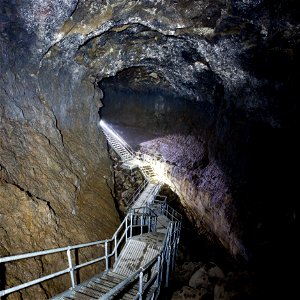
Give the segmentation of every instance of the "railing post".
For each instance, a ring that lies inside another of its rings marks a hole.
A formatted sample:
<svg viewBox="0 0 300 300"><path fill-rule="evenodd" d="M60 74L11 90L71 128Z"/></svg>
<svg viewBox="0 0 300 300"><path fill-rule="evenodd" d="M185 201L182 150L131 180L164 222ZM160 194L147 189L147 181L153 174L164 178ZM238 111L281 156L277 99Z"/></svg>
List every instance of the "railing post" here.
<svg viewBox="0 0 300 300"><path fill-rule="evenodd" d="M166 277L166 281L165 286L168 287L169 280L170 264L171 256L172 246L173 230L173 224L171 221L170 228L170 232L169 239L167 245L168 252L167 255L166 259L167 261Z"/></svg>
<svg viewBox="0 0 300 300"><path fill-rule="evenodd" d="M176 250L177 246L177 229L178 225L179 224L175 223L174 232L172 235L173 236L172 241L172 253L171 266L171 270L174 271L175 259Z"/></svg>
<svg viewBox="0 0 300 300"><path fill-rule="evenodd" d="M139 300L142 300L143 292L143 271L141 271L139 275Z"/></svg>
<svg viewBox="0 0 300 300"><path fill-rule="evenodd" d="M71 251L70 245L67 250L67 254L69 267L69 271L70 275L71 283L72 288L76 287L75 286L75 281L74 272L72 260Z"/></svg>
<svg viewBox="0 0 300 300"><path fill-rule="evenodd" d="M151 232L151 218L149 215L148 220L148 232Z"/></svg>
<svg viewBox="0 0 300 300"><path fill-rule="evenodd" d="M125 228L126 236L125 234L126 239L126 243L127 243L128 235L128 223L127 214L126 216L125 219L126 217L125 222Z"/></svg>
<svg viewBox="0 0 300 300"><path fill-rule="evenodd" d="M105 244L105 258L106 266L106 270L107 272L109 268L108 263L108 244L106 239Z"/></svg>
<svg viewBox="0 0 300 300"><path fill-rule="evenodd" d="M159 274L160 278L160 283L162 280L164 269L165 254L163 251L161 259L161 263L160 276Z"/></svg>
<svg viewBox="0 0 300 300"><path fill-rule="evenodd" d="M132 238L132 234L133 220L133 215L131 212L130 217L130 238Z"/></svg>
<svg viewBox="0 0 300 300"><path fill-rule="evenodd" d="M161 262L161 257L159 254L157 262L157 275L156 284L159 288L160 286L160 278L161 264L160 266Z"/></svg>
<svg viewBox="0 0 300 300"><path fill-rule="evenodd" d="M115 254L115 262L116 262L118 257L117 248L117 233L114 238L114 242Z"/></svg>
<svg viewBox="0 0 300 300"><path fill-rule="evenodd" d="M144 217L142 214L141 218L141 222L140 231L141 229L140 235L144 234L143 233Z"/></svg>
<svg viewBox="0 0 300 300"><path fill-rule="evenodd" d="M170 248L172 247L168 246L168 252L166 260L167 264L166 271L166 279L165 286L168 287L169 280L170 264L170 250L171 252Z"/></svg>

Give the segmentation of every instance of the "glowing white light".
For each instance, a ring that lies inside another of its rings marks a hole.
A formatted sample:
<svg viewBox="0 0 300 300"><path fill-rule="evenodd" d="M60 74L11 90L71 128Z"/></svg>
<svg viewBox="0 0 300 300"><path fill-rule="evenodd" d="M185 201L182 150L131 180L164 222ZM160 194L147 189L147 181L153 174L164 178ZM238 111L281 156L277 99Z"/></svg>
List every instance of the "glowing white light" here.
<svg viewBox="0 0 300 300"><path fill-rule="evenodd" d="M155 157L147 154L137 155L127 143L111 128L107 125L105 121L101 119L99 123L99 124L102 128L104 133L108 138L109 136L113 138L123 145L127 151L131 154L134 159L135 157L135 163L141 167L146 165L150 165L151 166L157 180L161 182L166 182L166 171L165 166L166 168L165 162L163 162L159 160Z"/></svg>
<svg viewBox="0 0 300 300"><path fill-rule="evenodd" d="M131 148L119 135L114 132L114 130L109 127L104 120L101 119L99 123L99 125L104 129L102 130L106 131L123 145L126 149L126 150L130 152L130 154L133 154L133 150Z"/></svg>
<svg viewBox="0 0 300 300"><path fill-rule="evenodd" d="M165 176L165 167L164 163L157 161L153 160L153 162L149 164L152 166L152 167L156 175L159 180L159 181L164 182L166 181Z"/></svg>

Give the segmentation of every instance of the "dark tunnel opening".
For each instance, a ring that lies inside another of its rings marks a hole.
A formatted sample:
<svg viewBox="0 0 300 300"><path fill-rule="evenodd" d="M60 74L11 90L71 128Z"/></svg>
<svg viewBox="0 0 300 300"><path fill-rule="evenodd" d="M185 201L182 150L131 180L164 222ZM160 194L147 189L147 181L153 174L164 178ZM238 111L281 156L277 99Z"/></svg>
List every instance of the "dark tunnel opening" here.
<svg viewBox="0 0 300 300"><path fill-rule="evenodd" d="M201 102L197 103L179 95L160 74L142 68L134 67L122 71L115 76L103 79L99 84L104 96L102 100L103 104L100 114L102 118L113 126L136 149L140 143L168 135L176 134L191 135L189 134L200 136L208 133L215 121L216 117L216 111L215 106L207 102Z"/></svg>

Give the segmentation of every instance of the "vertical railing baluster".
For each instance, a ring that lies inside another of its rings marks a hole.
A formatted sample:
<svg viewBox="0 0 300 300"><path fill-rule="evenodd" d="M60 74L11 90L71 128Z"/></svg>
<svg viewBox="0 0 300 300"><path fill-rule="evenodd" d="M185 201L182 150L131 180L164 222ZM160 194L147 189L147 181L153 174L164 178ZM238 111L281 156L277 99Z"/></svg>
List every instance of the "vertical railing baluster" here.
<svg viewBox="0 0 300 300"><path fill-rule="evenodd" d="M105 244L105 260L106 266L106 270L107 272L109 268L108 255L108 243L106 239Z"/></svg>
<svg viewBox="0 0 300 300"><path fill-rule="evenodd" d="M168 251L166 259L167 261L166 277L166 281L165 286L168 287L169 279L170 266L171 254L172 249L171 248L172 244L171 246L173 235L173 221L172 223L171 221L170 228L167 246Z"/></svg>
<svg viewBox="0 0 300 300"><path fill-rule="evenodd" d="M128 234L128 218L126 215L125 219L126 217L125 222L125 226L126 236L125 234L126 238L126 242L127 244Z"/></svg>
<svg viewBox="0 0 300 300"><path fill-rule="evenodd" d="M142 300L143 292L143 271L141 271L139 275L139 300Z"/></svg>
<svg viewBox="0 0 300 300"><path fill-rule="evenodd" d="M165 252L165 250L162 254L161 261L160 277L160 286L161 284L164 270Z"/></svg>
<svg viewBox="0 0 300 300"><path fill-rule="evenodd" d="M115 234L114 241L114 246L115 250L114 248L115 252L115 262L116 262L118 257L117 248L117 234Z"/></svg>
<svg viewBox="0 0 300 300"><path fill-rule="evenodd" d="M148 232L152 231L151 230L151 218L149 215L148 220Z"/></svg>
<svg viewBox="0 0 300 300"><path fill-rule="evenodd" d="M160 267L161 261L161 255L159 255L157 261L157 268L156 266L157 270L157 275L156 284L159 288L160 284L160 279L159 281L161 266Z"/></svg>
<svg viewBox="0 0 300 300"><path fill-rule="evenodd" d="M132 234L133 220L133 215L131 212L130 217L130 238L132 238Z"/></svg>
<svg viewBox="0 0 300 300"><path fill-rule="evenodd" d="M68 259L69 269L71 284L72 288L76 287L75 286L75 281L74 272L72 260L71 251L70 245L67 250L67 255Z"/></svg>
<svg viewBox="0 0 300 300"><path fill-rule="evenodd" d="M172 241L172 251L171 249L172 253L171 266L171 271L174 271L175 259L176 245L176 241L177 227L177 223L175 223L174 231Z"/></svg>
<svg viewBox="0 0 300 300"><path fill-rule="evenodd" d="M144 218L143 215L142 217L141 215L141 221L140 232L141 236L143 232Z"/></svg>

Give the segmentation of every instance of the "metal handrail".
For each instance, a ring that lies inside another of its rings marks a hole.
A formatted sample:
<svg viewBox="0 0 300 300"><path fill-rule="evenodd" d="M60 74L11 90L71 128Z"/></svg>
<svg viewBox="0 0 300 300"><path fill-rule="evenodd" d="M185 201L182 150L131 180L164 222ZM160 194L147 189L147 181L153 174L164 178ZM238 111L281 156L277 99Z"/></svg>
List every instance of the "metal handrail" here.
<svg viewBox="0 0 300 300"><path fill-rule="evenodd" d="M167 201L162 201L155 199L152 206L160 205L161 213L165 214L168 217L173 221L175 220L181 222L182 222L182 215L179 213L174 209L165 202Z"/></svg>
<svg viewBox="0 0 300 300"><path fill-rule="evenodd" d="M113 288L108 292L101 297L100 300L104 300L108 299L113 296L113 295L118 294L123 290L130 284L138 279L140 281L138 294L135 299L142 299L143 291L149 286L149 282L151 282L155 280L163 271L163 267L161 265L163 264L163 260L161 260L159 270L156 270L155 274L150 279L149 278L147 283L143 288L143 274L147 271L163 256L163 257L167 257L166 253L170 247L167 247L168 240L170 239L170 236L172 233L169 225L167 231L167 232L164 238L164 240L162 245L162 249L159 254L158 254L150 261L145 265L141 267L135 272L128 277L123 281ZM160 286L160 283L157 285Z"/></svg>
<svg viewBox="0 0 300 300"><path fill-rule="evenodd" d="M140 268L134 273L128 277L128 278L121 282L113 288L108 292L101 297L100 299L103 300L107 299L114 295L114 294L119 293L124 289L131 283L135 281L139 276L140 272L142 272L146 271L151 267L154 265L157 260L158 255L153 258L153 259L144 266Z"/></svg>
<svg viewBox="0 0 300 300"><path fill-rule="evenodd" d="M123 240L128 237L127 230L131 231L130 236L132 235L132 230L129 228L142 226L133 224L133 216L138 219L144 217L145 213L141 215L132 213L127 215L114 234L111 239L65 247L35 252L0 258L0 263L14 261L24 259L67 251L69 263L73 260L70 259L70 251L76 249L97 245L105 244L105 251L106 255L81 264L73 266L70 263L69 267L65 269L14 287L1 291L0 292L0 297L8 294L36 284L62 275L70 272L72 287L73 289L75 286L73 271L80 268L100 261L117 254L118 248ZM147 264L141 268L102 297L101 299L105 299L124 288L139 277L142 271L142 274L155 264L158 261L159 257L171 257L171 252L166 254L167 249L175 249L177 231L180 230L180 226L175 225L176 230L172 230L172 224L177 224L180 222L176 221L171 223L171 228L169 225L163 242L163 246L161 252ZM148 213L147 218L153 218L149 220L150 224L153 219L157 222L157 215L151 208L147 207L145 208ZM151 282L161 277L163 267L160 265L155 275L150 278ZM108 254L107 249L107 244L115 240L114 250ZM125 223L125 229L118 241L117 236ZM148 289L146 284L143 288L143 283L139 283L143 290ZM168 258L168 264L171 263L172 258ZM143 295L143 291L139 290L139 295ZM108 266L106 264L106 270L108 270ZM163 263L163 259L161 259L161 264ZM130 222L128 226L128 218ZM151 231L150 227L147 228ZM175 238L171 238L174 236L175 234Z"/></svg>
<svg viewBox="0 0 300 300"><path fill-rule="evenodd" d="M65 274L70 272L71 284L72 288L76 287L75 286L74 271L78 269L98 262L104 260L106 261L106 270L108 270L108 259L114 255L116 260L118 256L118 249L122 242L133 236L132 232L132 228L139 227L141 226L133 223L134 216L137 220L143 217L143 215L135 214L130 214L126 214L126 216L120 225L115 232L111 239L104 240L81 244L59 248L51 249L40 251L28 253L21 254L5 257L0 258L0 263L5 263L25 259L52 254L63 252L67 252L67 256L69 264L68 268L61 270L55 273L49 274L43 277L3 290L0 291L0 297L25 288ZM100 244L104 244L105 250L105 255L89 261L76 265L72 265L71 250L79 249L91 246L102 245ZM108 254L108 244L114 242L114 246L112 251ZM150 216L149 222L156 221L156 217ZM118 235L121 231L123 227L123 232L120 238L118 238ZM149 230L153 229L149 226L148 226Z"/></svg>
<svg viewBox="0 0 300 300"><path fill-rule="evenodd" d="M145 189L149 182L148 180L145 180L138 188L132 197L132 198L129 203L127 208L127 212L130 212L133 208L133 206L138 197L140 196ZM148 204L152 204L155 198L160 187L160 184L156 184L150 191L150 196L147 201Z"/></svg>
<svg viewBox="0 0 300 300"><path fill-rule="evenodd" d="M112 137L120 143L132 156L135 156L135 152L129 144L114 130L107 124L102 119L100 122L100 125L104 132L111 137Z"/></svg>
<svg viewBox="0 0 300 300"><path fill-rule="evenodd" d="M139 289L138 293L134 299L143 299L142 297L145 290L157 279L158 279L156 286L157 288L151 293L153 294L160 288L162 279L162 275L164 271L164 266L165 260L167 263L167 274L169 269L174 263L174 258L176 250L178 243L177 237L180 230L179 222L171 222L171 227L169 224L162 246L162 250L149 262L116 286L100 298L102 300L108 299L114 295L121 293L127 286L139 279ZM153 276L149 279L145 285L143 283L143 274L155 265L157 262L157 266Z"/></svg>
<svg viewBox="0 0 300 300"><path fill-rule="evenodd" d="M130 208L134 202L140 195L144 190L147 185L148 185L149 181L146 179L145 179L140 186L139 186L130 199L128 205L126 206L128 206L127 210L128 212Z"/></svg>

